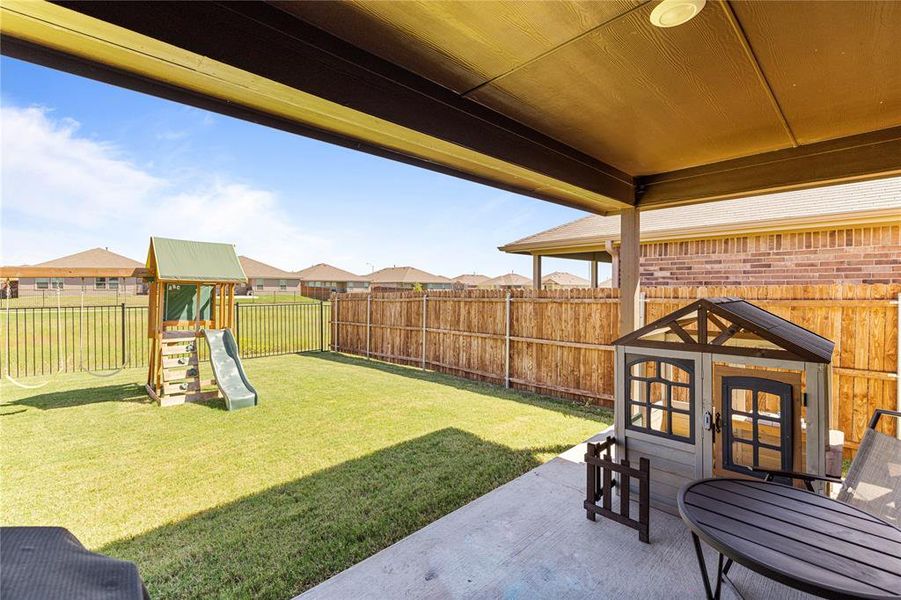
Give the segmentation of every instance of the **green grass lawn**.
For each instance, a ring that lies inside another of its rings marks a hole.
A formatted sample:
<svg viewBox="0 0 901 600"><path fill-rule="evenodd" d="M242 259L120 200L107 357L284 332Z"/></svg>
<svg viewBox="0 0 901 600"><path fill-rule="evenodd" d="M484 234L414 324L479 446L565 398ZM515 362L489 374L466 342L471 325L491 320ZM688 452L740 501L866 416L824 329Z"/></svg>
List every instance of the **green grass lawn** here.
<svg viewBox="0 0 901 600"><path fill-rule="evenodd" d="M0 433L4 442L0 461L3 524L66 526L91 549L137 562L153 598L288 598L344 569L607 427L611 414L453 377L325 353L248 359L244 366L261 396L261 406L229 414L220 402L161 409L149 402L139 385L144 371L130 370L106 379L84 374L60 375L41 389L23 390L4 382L0 387Z"/></svg>

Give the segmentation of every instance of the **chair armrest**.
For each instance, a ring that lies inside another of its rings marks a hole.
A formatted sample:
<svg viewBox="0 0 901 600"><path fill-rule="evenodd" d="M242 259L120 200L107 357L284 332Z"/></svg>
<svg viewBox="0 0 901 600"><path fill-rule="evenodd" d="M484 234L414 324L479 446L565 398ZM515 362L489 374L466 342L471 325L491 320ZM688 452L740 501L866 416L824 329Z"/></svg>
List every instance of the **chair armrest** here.
<svg viewBox="0 0 901 600"><path fill-rule="evenodd" d="M897 411L888 409L876 409L874 412L868 425L869 429L875 429L879 420L881 416L886 415L893 416L901 418L901 411Z"/></svg>
<svg viewBox="0 0 901 600"><path fill-rule="evenodd" d="M754 472L765 474L764 481L773 481L774 477L782 477L794 480L799 480L803 482L809 491L814 491L812 484L813 481L822 481L832 483L843 484L843 479L827 476L821 476L807 473L803 473L788 471L774 470L751 467L750 469Z"/></svg>

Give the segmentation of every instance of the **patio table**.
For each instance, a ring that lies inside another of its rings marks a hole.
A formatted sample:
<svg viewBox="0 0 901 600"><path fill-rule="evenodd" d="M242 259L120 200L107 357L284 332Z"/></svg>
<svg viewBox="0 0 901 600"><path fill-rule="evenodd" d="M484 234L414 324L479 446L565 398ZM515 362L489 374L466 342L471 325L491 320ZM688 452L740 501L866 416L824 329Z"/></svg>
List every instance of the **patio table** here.
<svg viewBox="0 0 901 600"><path fill-rule="evenodd" d="M0 596L5 600L43 600L61 598L68 600L149 600L148 595L136 566L132 563L88 551L73 534L61 527L1 527L0 532Z"/></svg>
<svg viewBox="0 0 901 600"><path fill-rule="evenodd" d="M687 484L679 491L678 504L682 519L690 528L707 597L718 600L723 581L729 583L728 572L734 562L790 587L826 598L901 598L901 530L859 509L818 494L777 483L742 479L713 479L700 480ZM719 552L715 587L711 586L699 538Z"/></svg>

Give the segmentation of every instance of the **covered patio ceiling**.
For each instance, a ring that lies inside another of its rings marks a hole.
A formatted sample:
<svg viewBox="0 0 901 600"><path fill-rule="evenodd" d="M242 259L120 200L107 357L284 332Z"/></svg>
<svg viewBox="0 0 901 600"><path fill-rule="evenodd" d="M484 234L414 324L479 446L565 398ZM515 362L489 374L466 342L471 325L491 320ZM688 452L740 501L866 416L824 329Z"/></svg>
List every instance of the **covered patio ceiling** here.
<svg viewBox="0 0 901 600"><path fill-rule="evenodd" d="M366 2L26 2L9 0L0 5L0 47L5 54L215 111L604 215L632 207L647 209L901 174L901 48L896 39L901 27L901 2L709 2L695 19L674 28L657 28L648 19L657 2L626 0L603 2Z"/></svg>

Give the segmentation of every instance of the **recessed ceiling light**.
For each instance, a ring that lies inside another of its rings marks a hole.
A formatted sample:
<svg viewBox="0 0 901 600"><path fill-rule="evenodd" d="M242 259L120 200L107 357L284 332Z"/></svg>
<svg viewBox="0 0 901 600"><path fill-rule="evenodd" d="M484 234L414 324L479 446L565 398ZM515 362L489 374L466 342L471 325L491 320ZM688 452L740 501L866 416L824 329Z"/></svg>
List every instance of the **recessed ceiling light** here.
<svg viewBox="0 0 901 600"><path fill-rule="evenodd" d="M650 21L654 26L665 28L674 27L685 23L697 15L705 6L707 0L662 0L653 10L650 16Z"/></svg>

